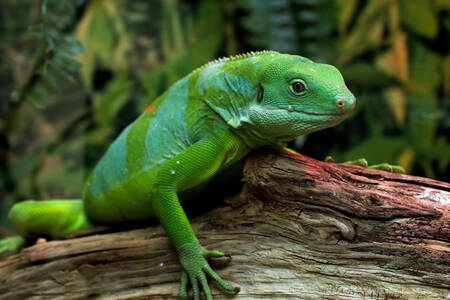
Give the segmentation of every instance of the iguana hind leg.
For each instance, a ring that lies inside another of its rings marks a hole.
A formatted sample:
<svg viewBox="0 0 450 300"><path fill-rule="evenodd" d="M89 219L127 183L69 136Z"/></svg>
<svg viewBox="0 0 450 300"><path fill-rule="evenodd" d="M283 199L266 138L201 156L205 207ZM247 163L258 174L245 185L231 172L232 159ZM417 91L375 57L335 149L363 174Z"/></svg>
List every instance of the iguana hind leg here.
<svg viewBox="0 0 450 300"><path fill-rule="evenodd" d="M401 166L397 165L392 165L388 163L384 163L373 165L368 165L367 159L363 158L358 159L344 162L341 164L348 164L357 165L373 169L388 171L396 173L406 173L405 169ZM283 150L292 157L295 158L301 157L301 154L297 152L296 151L286 147L284 147ZM327 156L324 161L327 162L334 162L334 160L331 156Z"/></svg>
<svg viewBox="0 0 450 300"><path fill-rule="evenodd" d="M373 165L368 165L368 163L366 159L365 158L361 158L359 159L343 162L343 164L351 164L369 168L372 169L382 170L397 173L406 173L405 169L401 166L397 165L392 165L388 163L384 163ZM327 156L325 159L326 162L334 162L334 160L331 156Z"/></svg>

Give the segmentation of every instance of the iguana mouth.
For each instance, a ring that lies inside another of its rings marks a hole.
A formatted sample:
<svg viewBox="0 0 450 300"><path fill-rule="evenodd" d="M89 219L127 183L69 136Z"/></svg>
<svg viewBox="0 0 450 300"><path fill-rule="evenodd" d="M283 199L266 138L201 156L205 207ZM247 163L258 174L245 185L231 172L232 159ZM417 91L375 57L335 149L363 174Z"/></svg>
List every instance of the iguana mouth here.
<svg viewBox="0 0 450 300"><path fill-rule="evenodd" d="M267 106L268 109L273 110L284 110L290 112L295 112L304 114L308 115L323 116L343 116L349 114L350 111L351 110L340 113L322 113L308 112L301 110L292 108L282 107L271 106Z"/></svg>

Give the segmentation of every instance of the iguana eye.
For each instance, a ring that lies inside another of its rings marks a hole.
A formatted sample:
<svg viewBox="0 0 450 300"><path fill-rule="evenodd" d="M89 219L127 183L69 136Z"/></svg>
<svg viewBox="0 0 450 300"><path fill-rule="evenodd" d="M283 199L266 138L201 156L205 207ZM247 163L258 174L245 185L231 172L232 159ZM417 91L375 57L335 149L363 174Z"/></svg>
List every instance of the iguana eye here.
<svg viewBox="0 0 450 300"><path fill-rule="evenodd" d="M257 98L258 102L261 103L263 99L264 95L264 87L263 89L262 85L259 85L258 89L258 93Z"/></svg>
<svg viewBox="0 0 450 300"><path fill-rule="evenodd" d="M294 92L298 94L299 93L300 93L305 90L305 88L304 84L298 81L292 83L292 88Z"/></svg>

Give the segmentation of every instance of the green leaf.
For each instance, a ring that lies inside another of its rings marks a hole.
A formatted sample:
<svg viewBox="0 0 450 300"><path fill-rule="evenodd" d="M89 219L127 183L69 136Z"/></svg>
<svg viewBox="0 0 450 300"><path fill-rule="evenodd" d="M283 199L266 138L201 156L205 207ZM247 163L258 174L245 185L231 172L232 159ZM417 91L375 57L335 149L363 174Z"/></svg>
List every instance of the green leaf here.
<svg viewBox="0 0 450 300"><path fill-rule="evenodd" d="M436 106L436 98L432 95L413 94L408 96L408 104L410 108L408 111L408 116L409 120L408 125L408 136L412 144L418 149L425 151L431 147L436 133L437 121L440 117L441 113Z"/></svg>
<svg viewBox="0 0 450 300"><path fill-rule="evenodd" d="M426 47L420 41L413 41L411 46L412 50L412 56L410 68L410 79L408 83L408 87L411 92L427 95L432 95L435 93L435 89L441 81L443 60L440 56Z"/></svg>
<svg viewBox="0 0 450 300"><path fill-rule="evenodd" d="M352 160L360 158L366 158L369 164L370 165L387 162L393 164L398 164L397 160L403 152L406 147L408 146L407 141L400 136L396 137L372 136L367 139L360 142L355 146L350 149L344 153L344 160ZM395 161L390 161L394 158L396 158Z"/></svg>
<svg viewBox="0 0 450 300"><path fill-rule="evenodd" d="M112 124L114 119L120 110L125 104L131 90L133 86L133 82L124 77L118 76L109 82L106 87L104 92L94 98L94 116L97 122L102 126L108 126Z"/></svg>
<svg viewBox="0 0 450 300"><path fill-rule="evenodd" d="M81 63L72 55L67 52L63 51L56 51L54 56L52 60L52 65L60 67L58 68L63 68L70 71L75 71L79 69L81 65Z"/></svg>
<svg viewBox="0 0 450 300"><path fill-rule="evenodd" d="M47 1L45 0L43 2L42 0L41 10L41 14L44 16L48 15L47 14Z"/></svg>
<svg viewBox="0 0 450 300"><path fill-rule="evenodd" d="M113 55L114 29L111 20L104 9L103 5L99 5L94 9L89 29L90 29L87 35L86 45L88 45L90 50L95 52L106 65L110 65L112 61Z"/></svg>
<svg viewBox="0 0 450 300"><path fill-rule="evenodd" d="M36 34L40 34L43 28L43 24L37 24L33 25L30 25L28 28L32 33Z"/></svg>
<svg viewBox="0 0 450 300"><path fill-rule="evenodd" d="M66 35L62 38L64 38L64 49L72 54L81 53L85 52L85 48L75 37L68 35Z"/></svg>
<svg viewBox="0 0 450 300"><path fill-rule="evenodd" d="M130 59L127 55L129 51L129 46L128 37L124 21L119 13L121 2L108 0L90 2L82 19L79 23L76 29L75 36L82 42L87 51L78 57L82 63L81 74L84 82L88 87L92 87L92 78L96 63L100 61L105 67L119 73L123 73L127 71Z"/></svg>
<svg viewBox="0 0 450 300"><path fill-rule="evenodd" d="M443 66L443 79L445 95L448 96L446 97L450 96L450 55L447 55L447 56L444 61Z"/></svg>
<svg viewBox="0 0 450 300"><path fill-rule="evenodd" d="M14 181L19 182L21 181L29 175L37 161L40 159L41 153L31 152L22 155L19 160L11 162L9 167L11 172L11 175Z"/></svg>
<svg viewBox="0 0 450 300"><path fill-rule="evenodd" d="M340 68L344 78L351 84L356 85L363 87L386 87L394 85L397 85L401 82L396 78L391 76L381 71L376 68L371 64L361 62L359 63L352 64Z"/></svg>
<svg viewBox="0 0 450 300"><path fill-rule="evenodd" d="M433 6L433 1L427 0L400 0L399 5L401 17L404 23L413 31L425 37L429 38L433 38L437 35L438 29L438 22L436 13Z"/></svg>
<svg viewBox="0 0 450 300"><path fill-rule="evenodd" d="M49 79L54 80L55 83L61 84L63 81L68 82L72 82L75 80L74 79L71 73L70 73L64 69L59 65L57 65L53 62L49 62L49 73L48 71L47 77L49 77Z"/></svg>
<svg viewBox="0 0 450 300"><path fill-rule="evenodd" d="M81 65L73 55L83 50L82 45L70 35L65 32L65 27L76 21L74 14L76 5L81 1L66 1L49 0L47 1L42 1L41 8L42 12L41 19L41 23L32 27L32 29L39 38L39 45L34 65L28 80L13 91L12 96L13 100L19 102L28 101L38 106L42 107L51 102L52 97L60 91L61 80L71 78L67 71L76 71ZM59 15L63 12L63 16Z"/></svg>
<svg viewBox="0 0 450 300"><path fill-rule="evenodd" d="M398 125L403 125L405 121L406 111L406 107L405 94L403 89L401 88L390 88L388 89L384 89L384 94L386 98L390 108L391 109L396 121Z"/></svg>
<svg viewBox="0 0 450 300"><path fill-rule="evenodd" d="M347 27L350 22L355 10L357 2L357 0L337 0L338 6L339 6L338 25L338 30L341 35L345 33L347 29Z"/></svg>
<svg viewBox="0 0 450 300"><path fill-rule="evenodd" d="M339 61L342 63L347 62L359 55L369 50L372 51L380 47L383 42L383 33L388 17L388 8L391 1L385 0L372 0L365 3L363 11L358 15L356 23L352 30L344 39L339 50L340 54Z"/></svg>
<svg viewBox="0 0 450 300"><path fill-rule="evenodd" d="M68 162L63 157L58 148L53 155L48 157L47 159L49 163L43 165L36 182L40 189L43 190L52 191L53 194L57 194L61 198L66 198L79 197L83 188L84 179L84 170L81 168L74 169L70 168ZM71 153L71 159L76 158L76 153Z"/></svg>

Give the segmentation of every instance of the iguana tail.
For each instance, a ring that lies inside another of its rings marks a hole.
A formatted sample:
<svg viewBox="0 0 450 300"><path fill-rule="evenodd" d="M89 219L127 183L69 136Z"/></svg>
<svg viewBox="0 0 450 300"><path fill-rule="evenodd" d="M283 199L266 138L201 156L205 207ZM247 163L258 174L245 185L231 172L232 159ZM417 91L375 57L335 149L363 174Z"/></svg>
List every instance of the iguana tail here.
<svg viewBox="0 0 450 300"><path fill-rule="evenodd" d="M12 237L0 240L0 253L6 251L10 251L14 252L19 250L25 244L25 239L39 237L61 238L76 231L93 226L84 211L82 200L57 200L41 201L27 200L16 204L12 207L9 213L8 218L15 231L20 237Z"/></svg>

